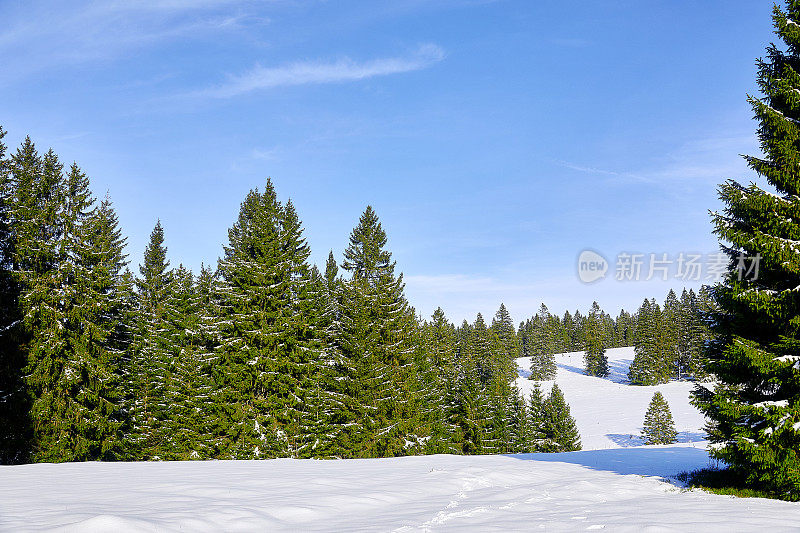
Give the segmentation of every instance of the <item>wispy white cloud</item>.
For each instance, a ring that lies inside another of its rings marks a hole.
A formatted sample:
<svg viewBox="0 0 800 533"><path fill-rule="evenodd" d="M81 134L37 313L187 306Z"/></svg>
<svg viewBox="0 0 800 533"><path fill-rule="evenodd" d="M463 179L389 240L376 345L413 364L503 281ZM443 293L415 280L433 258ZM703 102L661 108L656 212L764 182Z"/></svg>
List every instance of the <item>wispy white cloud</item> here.
<svg viewBox="0 0 800 533"><path fill-rule="evenodd" d="M191 93L194 97L230 98L255 91L284 86L311 84L337 83L361 80L374 77L409 72L424 69L442 60L445 56L443 49L433 43L419 46L412 54L405 57L382 58L358 62L346 57L331 62L315 61L297 62L275 67L264 67L259 65L242 74L232 76L223 84Z"/></svg>
<svg viewBox="0 0 800 533"><path fill-rule="evenodd" d="M630 170L612 169L560 160L555 160L554 164L583 173L607 177L609 183L628 183L632 182L651 183L673 183L677 181L714 180L718 182L731 177L741 177L742 173L747 171L746 166L738 155L743 153L758 154L759 150L755 135L751 133L741 135L705 137L687 141L657 159L647 167Z"/></svg>
<svg viewBox="0 0 800 533"><path fill-rule="evenodd" d="M561 160L556 160L555 163L563 167L583 173L608 176L615 178L620 178L629 179L634 181L651 182L652 179L628 172L622 172L589 166L581 165Z"/></svg>
<svg viewBox="0 0 800 533"><path fill-rule="evenodd" d="M252 159L261 160L265 160L269 161L278 159L279 149L275 147L267 149L253 148L250 155Z"/></svg>
<svg viewBox="0 0 800 533"><path fill-rule="evenodd" d="M120 57L135 49L169 40L194 36L206 37L219 31L233 31L254 24L263 25L267 19L251 17L243 0L179 0L76 2L61 6L32 0L17 8L12 4L0 5L0 55L6 58L0 81L10 81L58 65L62 66Z"/></svg>

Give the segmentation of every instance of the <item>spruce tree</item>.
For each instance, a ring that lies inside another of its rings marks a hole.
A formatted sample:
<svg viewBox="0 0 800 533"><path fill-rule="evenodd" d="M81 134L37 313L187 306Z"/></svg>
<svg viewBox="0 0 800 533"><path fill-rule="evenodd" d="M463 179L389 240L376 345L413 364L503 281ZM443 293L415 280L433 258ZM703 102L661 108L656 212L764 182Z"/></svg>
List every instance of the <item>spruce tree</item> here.
<svg viewBox="0 0 800 533"><path fill-rule="evenodd" d="M558 324L556 318L552 316L544 303L542 303L539 311L532 322L537 325L537 328L541 333L537 335L539 344L532 347L531 352L531 356L530 379L541 381L554 379L556 374L557 368L555 359L558 331Z"/></svg>
<svg viewBox="0 0 800 533"><path fill-rule="evenodd" d="M664 303L662 317L662 333L664 353L663 357L664 363L669 369L669 376L680 378L681 372L681 363L679 347L681 326L681 308L680 303L674 291L670 290Z"/></svg>
<svg viewBox="0 0 800 533"><path fill-rule="evenodd" d="M52 150L40 157L30 139L26 139L13 158L13 172L16 197L12 209L15 234L15 260L18 278L21 286L20 302L24 320L27 365L25 369L25 387L32 401L29 414L33 431L31 447L31 460L69 461L69 449L73 444L68 426L61 431L61 422L71 407L70 384L77 375L76 370L67 360L69 350L63 326L66 320L67 303L69 296L65 290L67 270L61 268L62 239L64 235L65 181L62 165Z"/></svg>
<svg viewBox="0 0 800 533"><path fill-rule="evenodd" d="M800 90L800 1L788 0L783 10L776 5L773 10L775 33L785 45L783 49L770 44L765 58L758 61L757 80L762 97L748 96L758 122L758 135L763 156L746 156L747 165L766 181L773 193L755 184L744 186L730 179L720 187L720 197L725 206L722 212L713 214L715 230L730 261L727 276L711 290L717 310L712 311L713 338L708 347L708 369L719 383L713 388L697 386L693 400L710 421L707 430L712 443L711 456L724 462L755 486L794 498L800 498L800 430L800 376L798 372L800 340L800 259L796 244L800 237L800 181L798 177L800 108L797 95ZM740 257L759 257L758 276L746 272L753 262L740 263Z"/></svg>
<svg viewBox="0 0 800 533"><path fill-rule="evenodd" d="M631 383L637 385L654 385L668 382L673 370L673 352L667 344L667 337L660 307L654 300L645 300L642 305L637 315L637 328L634 360L629 368L628 378Z"/></svg>
<svg viewBox="0 0 800 533"><path fill-rule="evenodd" d="M570 409L559 386L555 383L550 393L543 403L542 414L543 418L542 425L542 438L541 451L548 452L560 452L577 451L581 449L580 437L575 420L570 413Z"/></svg>
<svg viewBox="0 0 800 533"><path fill-rule="evenodd" d="M494 371L505 380L511 381L517 377L517 369L515 360L520 355L520 346L514 324L506 307L501 303L500 307L493 318L491 328L495 345L494 352L494 363L496 367Z"/></svg>
<svg viewBox="0 0 800 533"><path fill-rule="evenodd" d="M292 203L280 203L270 180L263 191L251 190L241 206L238 219L229 231L229 242L219 263L220 281L219 298L223 319L220 324L220 346L214 369L219 394L216 403L219 415L224 421L219 438L222 457L239 458L303 457L311 454L317 437L312 434L316 414L314 380L320 359L319 331L313 325L318 323L316 314L318 297L314 292L314 281L307 261L310 252L302 233L302 227Z"/></svg>
<svg viewBox="0 0 800 533"><path fill-rule="evenodd" d="M482 427L488 412L476 351L473 328L465 319L456 331L456 345L455 408L452 417L452 421L458 428L457 439L460 444L460 451L465 454L474 454L482 452Z"/></svg>
<svg viewBox="0 0 800 533"><path fill-rule="evenodd" d="M480 444L480 453L502 453L508 440L507 413L511 391L511 380L513 376L510 376L503 344L492 328L488 328L480 312L470 330L469 350L471 359L470 364L476 373L477 381L472 399L474 412Z"/></svg>
<svg viewBox="0 0 800 533"><path fill-rule="evenodd" d="M545 399L538 383L535 383L528 401L527 411L528 415L528 436L530 452L544 452L548 451L549 445L545 432L546 415L545 414Z"/></svg>
<svg viewBox="0 0 800 533"><path fill-rule="evenodd" d="M311 448L314 457L347 457L352 455L351 437L354 432L351 422L358 417L359 407L356 398L349 394L350 381L355 375L355 370L342 352L343 333L342 320L342 309L345 286L339 272L339 267L331 250L328 257L324 273L316 278L316 290L318 315L319 321L318 326L322 340L322 347L313 394L315 398L313 414L314 426L312 433L316 436Z"/></svg>
<svg viewBox="0 0 800 533"><path fill-rule="evenodd" d="M417 410L421 417L421 422L426 428L424 437L426 441L425 449L426 453L452 453L460 450L460 441L456 419L458 400L456 373L456 337L455 328L447 320L443 310L437 307L430 320L422 326L422 337L418 362L415 366L418 383Z"/></svg>
<svg viewBox="0 0 800 533"><path fill-rule="evenodd" d="M511 453L527 453L531 451L531 445L530 424L527 406L523 396L517 387L513 387L510 399L510 405L508 409L509 417L508 423L509 427L509 440L507 452Z"/></svg>
<svg viewBox="0 0 800 533"><path fill-rule="evenodd" d="M173 284L171 312L166 325L170 333L171 379L165 394L171 406L170 415L164 424L171 435L171 446L161 457L180 460L210 458L216 455L212 421L214 388L211 370L215 357L214 353L219 341L218 318L214 274L202 265L200 274L196 280L191 271L180 265L173 273Z"/></svg>
<svg viewBox="0 0 800 533"><path fill-rule="evenodd" d="M74 404L67 418L80 421L73 433L75 441L70 450L70 460L89 459L115 459L124 457L122 430L125 418L121 376L124 357L130 341L130 317L127 308L130 287L122 272L128 263L124 250L126 239L122 236L117 216L109 199L104 199L96 209L89 191L89 180L74 165L68 176L67 204L72 215L68 218L66 246L69 251L67 262L71 269L68 286L71 294L65 327L68 334L70 367L79 375L71 383Z"/></svg>
<svg viewBox="0 0 800 533"><path fill-rule="evenodd" d="M19 299L21 288L17 274L16 233L14 226L15 201L19 199L16 193L15 173L12 168L13 161L8 158L6 145L2 142L6 133L0 126L0 427L5 428L0 433L0 464L13 464L25 462L29 455L31 431L29 423L30 398L26 392L24 380L26 361L25 336Z"/></svg>
<svg viewBox="0 0 800 533"><path fill-rule="evenodd" d="M646 444L671 444L677 441L677 434L669 406L667 402L661 393L657 391L652 398L645 415L643 430L642 434Z"/></svg>
<svg viewBox="0 0 800 533"><path fill-rule="evenodd" d="M175 444L174 424L172 423L176 365L171 322L179 312L175 308L175 278L168 259L163 228L159 220L153 229L136 281L136 308L132 342L125 373L127 387L129 391L128 402L131 424L127 437L129 450L133 458L146 460L174 458Z"/></svg>
<svg viewBox="0 0 800 533"><path fill-rule="evenodd" d="M608 361L605 351L604 331L601 311L598 303L594 301L586 323L585 334L585 353L586 373L591 376L604 377L609 374Z"/></svg>
<svg viewBox="0 0 800 533"><path fill-rule="evenodd" d="M386 247L387 237L372 206L368 206L350 235L350 242L344 253L343 269L351 274L346 283L342 304L340 342L341 350L350 373L347 394L359 412L351 414L354 418L345 422L351 429L349 437L353 455L363 457L384 457L404 454L408 437L414 432L413 399L411 385L416 319L404 295L403 274L395 275L395 263Z"/></svg>
<svg viewBox="0 0 800 533"><path fill-rule="evenodd" d="M622 309L616 320L616 324L618 337L618 347L627 347L632 346L634 342L635 322L631 314Z"/></svg>
<svg viewBox="0 0 800 533"><path fill-rule="evenodd" d="M20 301L25 315L28 355L25 384L32 401L30 415L33 427L31 460L52 462L118 458L122 450L121 431L123 416L118 380L126 326L120 272L126 262L122 250L124 243L116 226L116 218L108 203L97 209L86 175L74 164L66 174L52 149L38 162L32 143L27 139L18 153L14 229L18 236L15 252L21 289Z"/></svg>

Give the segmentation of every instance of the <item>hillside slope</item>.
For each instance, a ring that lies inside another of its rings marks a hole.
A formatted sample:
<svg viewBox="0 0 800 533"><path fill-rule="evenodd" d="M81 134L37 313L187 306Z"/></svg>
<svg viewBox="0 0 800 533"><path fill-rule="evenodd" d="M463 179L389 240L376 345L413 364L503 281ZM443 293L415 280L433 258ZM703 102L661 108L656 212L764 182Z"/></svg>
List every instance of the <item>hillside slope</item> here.
<svg viewBox="0 0 800 533"><path fill-rule="evenodd" d="M627 386L627 373L634 356L634 348L627 347L607 350L606 354L609 361L610 375L604 379L584 375L583 351L557 355L558 370L555 381L563 391L579 429L584 450L639 446L643 444L640 434L646 410L654 393L659 390L668 401L679 435L679 443L705 447L704 416L689 403L689 393L695 385L691 382L675 382L654 386ZM528 379L530 363L529 358L518 358L517 362L519 375L516 384L527 396L535 384ZM552 382L543 382L543 390L548 392Z"/></svg>

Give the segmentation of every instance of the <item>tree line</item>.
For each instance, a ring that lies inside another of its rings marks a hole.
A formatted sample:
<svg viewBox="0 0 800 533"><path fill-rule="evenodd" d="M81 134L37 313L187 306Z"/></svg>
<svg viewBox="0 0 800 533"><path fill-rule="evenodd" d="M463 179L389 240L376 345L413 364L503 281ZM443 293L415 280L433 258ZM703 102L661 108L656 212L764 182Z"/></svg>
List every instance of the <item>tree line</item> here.
<svg viewBox="0 0 800 533"><path fill-rule="evenodd" d="M5 131L0 131L0 424L0 458L4 464L43 461L304 457L382 457L421 453L493 453L566 450L580 447L576 429L560 389L525 399L513 385L519 353L516 330L504 305L488 325L480 314L473 323L454 327L439 308L429 320L420 320L405 298L403 279L386 247L387 237L373 208L367 207L352 232L341 263L330 254L323 272L310 263L302 224L291 201L280 202L272 183L247 193L215 269L203 265L197 274L182 265L172 266L161 223L156 223L136 274L130 271L118 217L109 198L96 201L87 176L75 163L67 168L52 150L41 155L29 137L11 155L2 141Z"/></svg>
<svg viewBox="0 0 800 533"><path fill-rule="evenodd" d="M271 180L246 194L215 269L203 265L197 273L171 263L161 222L156 223L136 274L130 270L122 231L110 198L95 199L87 175L75 164L65 167L51 149L42 155L28 137L13 154L7 153L0 128L0 422L0 459L4 463L40 461L303 457L381 457L423 453L501 453L579 449L580 439L562 392L555 385L546 397L539 389L526 399L515 386L518 357L531 357L532 380L555 378L555 352L586 351L587 373L602 376L608 372L605 348L635 344L649 347L650 337L671 327L674 293L659 316L654 300L632 315L623 311L614 319L595 302L587 314L551 315L545 306L516 328L504 304L488 323L480 313L472 323L452 324L440 308L427 320L420 319L405 298L403 279L386 247L388 239L374 210L368 206L351 233L341 262L330 253L323 271L311 264L300 218L290 200L280 202ZM684 377L695 369L691 357L678 349L659 351L659 358ZM684 291L676 316L695 317L696 297ZM679 353L680 364L662 354Z"/></svg>
<svg viewBox="0 0 800 533"><path fill-rule="evenodd" d="M616 318L601 309L596 301L585 316L578 310L572 314L567 310L562 317L551 313L546 305L542 304L537 314L519 325L518 336L520 356L531 358L530 368L532 380L549 380L555 378L557 368L555 354L571 352L584 352L586 374L602 377L610 374L605 349L635 346L635 357L629 368L628 381L636 385L653 385L667 382L672 379L706 379L704 351L706 342L710 339L710 330L707 318L712 310L712 301L708 287L702 287L698 293L684 289L680 298L671 289L661 307L654 299L646 299L634 315L622 309Z"/></svg>

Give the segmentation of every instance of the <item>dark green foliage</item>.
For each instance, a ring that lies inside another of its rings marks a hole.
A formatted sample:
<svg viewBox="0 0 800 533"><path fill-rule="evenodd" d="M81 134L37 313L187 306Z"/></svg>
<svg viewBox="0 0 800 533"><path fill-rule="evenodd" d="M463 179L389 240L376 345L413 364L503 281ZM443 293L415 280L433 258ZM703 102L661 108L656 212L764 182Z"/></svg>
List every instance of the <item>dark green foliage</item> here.
<svg viewBox="0 0 800 533"><path fill-rule="evenodd" d="M537 447L538 451L549 452L560 452L577 451L581 449L580 436L574 419L570 413L570 409L558 385L554 384L550 394L542 403L541 417L541 432L542 436ZM533 403L533 399L531 409L533 409Z"/></svg>
<svg viewBox="0 0 800 533"><path fill-rule="evenodd" d="M775 32L785 46L783 50L771 44L767 49L766 58L758 60L757 81L763 97L748 97L757 121L762 157L745 156L749 165L777 194L765 190L755 184L744 186L732 180L724 183L719 191L725 210L713 215L715 230L730 261L727 277L710 291L715 305L710 314L714 335L707 349L707 369L719 383L713 388L697 386L693 400L710 421L706 431L715 445L710 454L729 465L735 474L746 479L753 487L793 497L800 495L800 373L798 369L800 338L800 259L795 245L800 238L800 180L798 176L799 147L800 35L796 21L800 20L800 1L787 1L783 10L775 6L773 12ZM740 270L739 256L760 256L758 279Z"/></svg>
<svg viewBox="0 0 800 533"><path fill-rule="evenodd" d="M229 242L219 263L220 280L219 297L221 314L219 355L213 367L218 390L215 415L222 420L219 430L220 456L232 458L299 457L309 454L317 438L309 431L315 424L313 398L315 390L314 380L320 353L317 337L322 334L313 327L318 300L308 262L309 249L302 235L302 226L290 201L284 205L279 201L270 180L263 191L252 190L242 204L238 219L229 232Z"/></svg>
<svg viewBox="0 0 800 533"><path fill-rule="evenodd" d="M335 379L340 385L336 398L338 405L331 416L336 427L333 446L343 456L368 457L389 456L407 454L410 447L418 447L423 437L415 431L414 394L415 377L413 372L415 344L419 336L416 319L404 296L402 274L395 276L395 264L391 259L391 253L385 249L387 238L373 209L368 207L353 230L342 267L351 274L350 279L341 282L338 298L338 315L333 325L333 340L337 354L334 363Z"/></svg>
<svg viewBox="0 0 800 533"><path fill-rule="evenodd" d="M28 138L10 159L0 142L0 422L0 462L38 461L307 457L379 457L417 453L499 453L570 449L570 437L562 437L566 408L559 391L542 401L540 391L527 405L512 382L518 376L514 359L535 345L547 375L554 373L553 354L583 343L587 321L578 313L560 318L546 313L517 330L503 304L488 327L482 316L455 329L439 308L428 323L418 320L405 298L402 274L396 275L385 233L372 208L367 208L351 235L342 266L350 276L344 280L331 253L323 274L308 264L309 251L293 204L279 202L271 183L246 197L216 272L202 266L198 277L182 265L171 268L160 221L154 228L136 279L126 268L125 242L110 201L94 202L87 177L74 165L66 172L53 152L40 156ZM611 318L602 314L599 328L606 343L618 338Z"/></svg>
<svg viewBox="0 0 800 533"><path fill-rule="evenodd" d="M512 453L525 453L531 450L532 439L530 419L528 413L528 407L522 394L516 387L513 387L508 410L509 443L507 452Z"/></svg>
<svg viewBox="0 0 800 533"><path fill-rule="evenodd" d="M677 433L668 403L660 392L656 392L653 397L649 405L645 416L642 434L646 444L669 444L677 442Z"/></svg>
<svg viewBox="0 0 800 533"><path fill-rule="evenodd" d="M14 226L15 203L18 199L16 190L15 175L12 171L12 161L8 158L6 145L2 142L6 132L0 127L0 427L4 428L0 433L0 464L13 464L28 461L31 433L29 414L31 397L25 392L24 371L26 364L26 354L23 348L26 337L22 321L22 312L19 301L21 288L19 280L16 275L16 238Z"/></svg>
<svg viewBox="0 0 800 533"><path fill-rule="evenodd" d="M563 338L560 334L560 325L557 317L552 316L546 306L542 303L539 313L530 321L524 327L530 331L529 335L523 337L524 348L523 356L531 356L530 379L540 381L554 379L558 368L555 361L555 354L563 351Z"/></svg>
<svg viewBox="0 0 800 533"><path fill-rule="evenodd" d="M437 308L429 322L424 323L421 332L422 338L415 366L418 383L417 404L417 411L420 415L418 422L418 430L426 441L423 449L429 453L459 453L460 434L457 421L458 415L458 395L456 361L456 332L454 326L448 322L442 309Z"/></svg>
<svg viewBox="0 0 800 533"><path fill-rule="evenodd" d="M629 369L628 378L633 385L653 385L667 382L672 374L675 367L672 363L674 359L674 353L669 344L668 329L664 323L661 309L655 301L645 300L637 315L637 334L635 348L635 357Z"/></svg>
<svg viewBox="0 0 800 533"><path fill-rule="evenodd" d="M609 372L608 365L608 360L605 354L605 341L606 333L604 329L604 321L598 303L594 302L588 318L585 332L586 344L585 352L586 374L601 377L607 376Z"/></svg>
<svg viewBox="0 0 800 533"><path fill-rule="evenodd" d="M497 367L496 371L507 380L513 380L517 375L517 370L515 359L519 357L520 349L519 340L512 320L509 313L504 304L501 303L500 307L493 318L491 327L496 348L496 363Z"/></svg>
<svg viewBox="0 0 800 533"><path fill-rule="evenodd" d="M30 399L29 416L33 430L29 453L32 460L51 462L116 458L121 452L122 414L118 378L125 333L121 272L125 262L122 250L124 243L116 226L116 217L107 201L97 209L86 177L75 164L66 174L52 150L40 158L28 138L15 155L13 168L12 229L14 236L14 266L20 289L19 303L24 317L24 347L28 353L24 384Z"/></svg>
<svg viewBox="0 0 800 533"><path fill-rule="evenodd" d="M746 478L729 468L716 468L712 467L678 474L675 478L685 484L690 488L697 488L715 494L745 498L766 498L781 499L791 501L798 501L798 497L790 494L765 491L753 489L748 483Z"/></svg>
<svg viewBox="0 0 800 533"><path fill-rule="evenodd" d="M538 383L535 383L527 404L528 424L527 434L530 452L546 452L550 446L545 433L545 424L546 420L545 411L545 399Z"/></svg>
<svg viewBox="0 0 800 533"><path fill-rule="evenodd" d="M131 350L125 372L129 394L129 408L131 427L128 436L130 443L129 450L136 459L174 458L175 451L172 419L176 368L171 321L175 319L178 312L175 308L176 279L173 272L169 267L163 229L159 220L151 233L149 243L144 254L144 261L139 268L140 276L136 278L136 303L135 322Z"/></svg>

